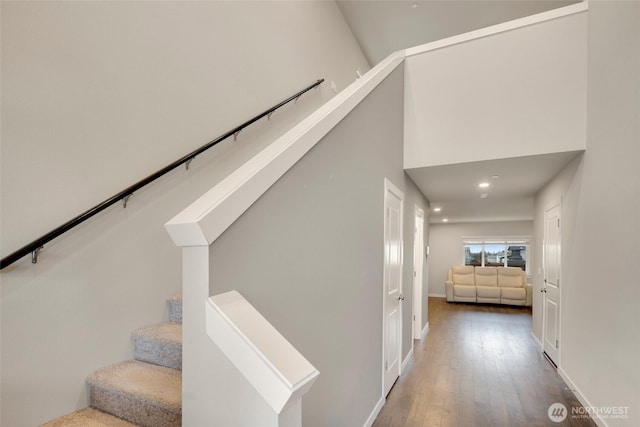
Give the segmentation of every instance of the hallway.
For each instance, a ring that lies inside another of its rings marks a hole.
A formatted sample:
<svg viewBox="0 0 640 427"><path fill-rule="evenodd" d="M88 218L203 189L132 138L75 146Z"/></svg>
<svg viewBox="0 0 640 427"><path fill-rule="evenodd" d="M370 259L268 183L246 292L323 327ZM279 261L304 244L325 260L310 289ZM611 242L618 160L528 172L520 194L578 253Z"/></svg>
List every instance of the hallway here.
<svg viewBox="0 0 640 427"><path fill-rule="evenodd" d="M531 334L531 317L529 308L457 303L451 304L442 298L429 298L429 333L423 342L415 341L414 361L410 363L389 394L385 405L372 427L429 426L489 427L506 426L528 427L533 426L596 426L592 420L572 417L570 408L582 406L539 350ZM568 417L562 422L552 422L548 415L549 406L557 401L568 407Z"/></svg>

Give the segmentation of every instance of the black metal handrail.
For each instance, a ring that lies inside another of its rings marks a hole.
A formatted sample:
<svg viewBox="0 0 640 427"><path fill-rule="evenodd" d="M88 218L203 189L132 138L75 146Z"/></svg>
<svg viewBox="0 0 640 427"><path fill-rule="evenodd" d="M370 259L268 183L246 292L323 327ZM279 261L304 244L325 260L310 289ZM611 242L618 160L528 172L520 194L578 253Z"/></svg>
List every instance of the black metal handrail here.
<svg viewBox="0 0 640 427"><path fill-rule="evenodd" d="M136 191L182 165L191 162L195 157L231 136L236 136L245 128L264 117L269 116L278 109L293 100L297 100L300 96L323 83L325 79L320 79L316 82L267 110L186 155L118 193L44 235L0 260L0 271L26 255L32 254L32 262L36 263L38 251L47 243L121 200L125 201Z"/></svg>

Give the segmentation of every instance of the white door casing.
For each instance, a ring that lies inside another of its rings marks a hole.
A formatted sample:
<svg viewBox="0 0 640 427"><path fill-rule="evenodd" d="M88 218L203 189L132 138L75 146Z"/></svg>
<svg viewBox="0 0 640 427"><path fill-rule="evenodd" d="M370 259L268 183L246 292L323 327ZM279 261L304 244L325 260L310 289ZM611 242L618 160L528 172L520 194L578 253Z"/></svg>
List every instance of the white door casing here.
<svg viewBox="0 0 640 427"><path fill-rule="evenodd" d="M385 178L384 209L384 249L383 284L384 288L383 309L383 396L387 395L400 374L401 365L402 337L402 302L404 298L402 294L403 244L403 204L404 196L402 192L388 180Z"/></svg>
<svg viewBox="0 0 640 427"><path fill-rule="evenodd" d="M422 302L423 294L422 290L423 282L424 243L424 211L416 205L415 210L414 246L413 275L413 339L422 339Z"/></svg>
<svg viewBox="0 0 640 427"><path fill-rule="evenodd" d="M545 211L544 239L543 250L543 265L544 279L543 286L541 290L543 294L543 329L542 333L543 341L543 350L556 366L559 364L560 350L560 339L559 335L560 327L560 288L561 248L561 234L560 205L556 205Z"/></svg>

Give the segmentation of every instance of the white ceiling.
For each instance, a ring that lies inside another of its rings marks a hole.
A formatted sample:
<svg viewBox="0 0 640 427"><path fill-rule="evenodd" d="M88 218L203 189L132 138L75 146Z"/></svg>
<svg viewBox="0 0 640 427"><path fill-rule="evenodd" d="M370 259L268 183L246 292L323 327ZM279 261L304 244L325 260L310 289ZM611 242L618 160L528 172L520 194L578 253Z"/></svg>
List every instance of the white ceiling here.
<svg viewBox="0 0 640 427"><path fill-rule="evenodd" d="M450 222L533 220L533 196L542 187L580 152L573 151L561 153L411 169L406 171L430 201L432 207L442 207L441 213L431 212L430 221L436 223L447 217ZM581 0L556 1L524 0L503 1L467 0L421 1L413 0L337 0L338 5L370 63L375 65L394 51L419 45L488 26L576 3ZM476 185L483 180L492 183L487 191L480 191ZM482 192L489 194L486 199L479 198ZM492 179L491 175L499 175L498 179Z"/></svg>
<svg viewBox="0 0 640 427"><path fill-rule="evenodd" d="M578 155L580 151L567 152L457 164L410 169L406 171L430 201L432 210L430 220L434 223L442 222L443 217L452 222L533 220L533 196L540 189ZM489 182L491 186L485 190L478 187L480 182ZM434 207L440 207L442 212L433 212ZM481 194L486 194L487 198L481 198Z"/></svg>

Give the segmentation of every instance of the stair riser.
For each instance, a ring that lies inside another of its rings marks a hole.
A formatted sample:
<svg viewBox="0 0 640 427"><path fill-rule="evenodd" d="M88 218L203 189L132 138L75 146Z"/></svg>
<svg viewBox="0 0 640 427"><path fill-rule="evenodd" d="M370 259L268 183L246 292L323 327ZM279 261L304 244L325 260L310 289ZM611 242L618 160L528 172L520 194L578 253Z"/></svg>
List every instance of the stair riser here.
<svg viewBox="0 0 640 427"><path fill-rule="evenodd" d="M182 299L169 299L167 303L169 315L169 321L176 323L182 323Z"/></svg>
<svg viewBox="0 0 640 427"><path fill-rule="evenodd" d="M171 368L181 370L182 366L182 347L173 343L159 342L154 340L134 337L134 358L137 360Z"/></svg>
<svg viewBox="0 0 640 427"><path fill-rule="evenodd" d="M101 410L115 415L128 421L143 427L181 427L181 412L171 412L164 408L156 406L146 401L137 398L137 396L122 394L95 386L89 386L90 405Z"/></svg>

